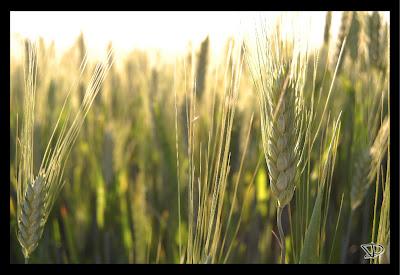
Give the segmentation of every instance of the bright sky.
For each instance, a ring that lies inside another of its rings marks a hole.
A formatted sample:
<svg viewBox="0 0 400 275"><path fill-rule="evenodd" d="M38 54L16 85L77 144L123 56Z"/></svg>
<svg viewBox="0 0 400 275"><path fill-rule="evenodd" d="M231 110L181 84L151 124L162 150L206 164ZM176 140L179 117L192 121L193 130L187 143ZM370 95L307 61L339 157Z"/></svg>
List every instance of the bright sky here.
<svg viewBox="0 0 400 275"><path fill-rule="evenodd" d="M147 12L11 12L10 19L11 50L13 55L18 48L17 42L19 37L17 34L34 39L40 36L44 38L46 42L55 41L56 49L61 51L73 45L80 32L84 33L86 43L90 52L96 54L104 53L108 42L112 41L116 52L124 54L135 48L159 50L163 53L171 56L185 51L190 40L196 48L209 33L211 51L215 56L224 47L226 39L231 35L254 30L254 20L261 14L267 18L275 18L279 12ZM309 24L310 28L309 33L312 47L322 43L326 12L300 12L304 27ZM333 12L331 34L335 38L339 27L341 12ZM388 18L388 13L384 16Z"/></svg>

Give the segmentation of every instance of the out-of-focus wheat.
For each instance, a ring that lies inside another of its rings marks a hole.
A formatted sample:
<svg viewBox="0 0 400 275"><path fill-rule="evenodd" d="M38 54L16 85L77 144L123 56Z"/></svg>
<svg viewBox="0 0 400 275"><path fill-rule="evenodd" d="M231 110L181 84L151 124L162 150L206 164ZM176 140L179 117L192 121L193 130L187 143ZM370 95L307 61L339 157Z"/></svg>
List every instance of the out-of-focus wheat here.
<svg viewBox="0 0 400 275"><path fill-rule="evenodd" d="M360 153L355 162L355 167L352 186L351 191L351 207L353 211L361 204L367 192L377 173L377 170L380 169L380 164L383 158L387 152L386 147L387 149L389 130L389 119L385 117L385 119L381 126L372 146L366 149Z"/></svg>

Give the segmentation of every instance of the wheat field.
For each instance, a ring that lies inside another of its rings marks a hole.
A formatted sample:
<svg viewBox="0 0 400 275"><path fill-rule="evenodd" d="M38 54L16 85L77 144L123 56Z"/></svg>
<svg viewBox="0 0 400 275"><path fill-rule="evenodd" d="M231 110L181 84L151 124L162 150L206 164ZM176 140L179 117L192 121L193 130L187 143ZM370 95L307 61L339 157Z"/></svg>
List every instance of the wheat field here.
<svg viewBox="0 0 400 275"><path fill-rule="evenodd" d="M390 70L389 25L380 12L345 12L341 13L339 35L331 35L332 11L325 14L323 43L317 48L309 47L305 27L293 30L293 36L285 36L283 26L295 16L289 12L270 22L262 18L254 19L252 31L226 40L222 55L216 57L211 51L212 39L207 36L173 60L153 56L145 50L133 49L122 57L111 42L100 58L88 55L86 33L80 33L72 47L56 55L56 43L46 43L43 38L21 38L18 50L11 49L10 82L10 263L172 263L176 264L255 263L353 263L357 264L390 263Z"/></svg>

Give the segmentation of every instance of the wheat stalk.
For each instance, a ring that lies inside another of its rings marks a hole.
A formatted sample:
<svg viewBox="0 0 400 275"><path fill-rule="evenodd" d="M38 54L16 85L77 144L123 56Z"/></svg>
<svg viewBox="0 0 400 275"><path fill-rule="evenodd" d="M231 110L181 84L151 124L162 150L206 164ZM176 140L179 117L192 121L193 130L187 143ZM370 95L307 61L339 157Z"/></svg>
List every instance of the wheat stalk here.
<svg viewBox="0 0 400 275"><path fill-rule="evenodd" d="M37 246L42 234L45 225L55 200L63 186L64 182L62 178L66 161L82 126L85 118L95 97L100 90L100 86L112 64L110 52L107 56L107 60L103 63L98 65L88 86L82 103L72 122L69 126L69 112L66 121L61 123L61 118L64 113L66 104L72 89L72 87L68 93L63 106L59 117L49 141L40 166L38 176L34 179L33 164L33 134L35 106L35 101L37 66L37 50L35 44L27 41L27 73L25 73L25 96L24 101L22 131L21 136L17 136L17 181L17 214L18 228L17 235L27 264L30 256ZM86 55L80 69L80 77L86 66L87 60ZM60 126L60 122L62 126L56 141L55 136L56 131ZM55 142L54 146L51 145Z"/></svg>
<svg viewBox="0 0 400 275"><path fill-rule="evenodd" d="M243 60L239 47L235 47L231 44L228 53L228 60L232 60L231 64L226 63L221 100L218 105L213 105L214 110L210 118L210 126L207 140L204 147L202 141L196 139L198 132L198 125L207 118L208 113L200 113L197 109L197 88L193 70L189 70L189 86L186 82L186 68L184 63L185 75L185 86L187 130L188 144L187 150L188 168L188 196L187 200L188 218L187 240L184 249L180 248L180 254L181 262L209 264L227 260L230 248L225 249L225 244L231 245L226 237L230 221L229 214L226 218L226 211L233 212L234 205L226 206L229 185L229 177L231 169L231 157L230 148L233 122L238 94ZM175 120L177 160L177 174L179 174L178 122L178 116L175 89ZM213 94L215 101L217 94L216 88ZM178 207L180 207L180 201L178 197ZM181 222L179 211L179 222ZM180 181L177 186L180 188ZM181 238L179 243L181 247Z"/></svg>

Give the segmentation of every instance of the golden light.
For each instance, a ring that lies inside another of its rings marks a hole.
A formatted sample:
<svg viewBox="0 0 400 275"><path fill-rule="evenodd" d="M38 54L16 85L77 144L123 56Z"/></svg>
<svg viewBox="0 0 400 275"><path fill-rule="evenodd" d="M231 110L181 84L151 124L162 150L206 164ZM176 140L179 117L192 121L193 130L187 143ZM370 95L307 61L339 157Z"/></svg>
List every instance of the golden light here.
<svg viewBox="0 0 400 275"><path fill-rule="evenodd" d="M16 54L19 37L27 37L33 39L43 37L46 42L54 41L57 51L61 52L70 47L81 32L84 34L86 43L90 53L95 55L102 54L111 40L118 54L124 54L135 48L159 52L170 57L183 53L187 49L189 41L194 45L199 45L206 36L210 36L211 53L215 56L219 54L229 37L246 34L254 30L255 20L261 16L273 21L280 13L276 12L11 12L10 19L11 53ZM322 43L326 12L290 12L290 14L299 16L301 24L297 26L301 31L307 29L306 33L310 38L309 42L312 47L317 47ZM333 12L331 32L332 37L336 37L340 24L341 12ZM386 12L383 17L388 20L390 13Z"/></svg>

